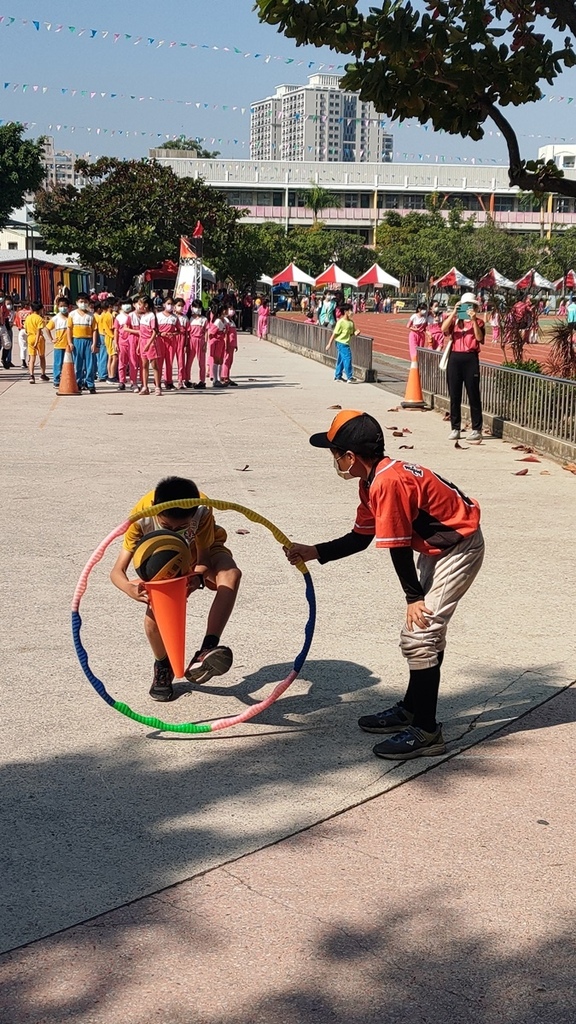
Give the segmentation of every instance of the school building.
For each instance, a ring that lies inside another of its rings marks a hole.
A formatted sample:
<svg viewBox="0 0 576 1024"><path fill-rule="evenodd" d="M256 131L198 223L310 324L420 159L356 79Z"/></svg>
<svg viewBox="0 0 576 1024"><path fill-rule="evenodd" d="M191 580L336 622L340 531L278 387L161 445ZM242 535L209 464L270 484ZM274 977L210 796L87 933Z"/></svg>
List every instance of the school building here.
<svg viewBox="0 0 576 1024"><path fill-rule="evenodd" d="M229 203L247 211L244 223L255 224L271 221L283 223L287 232L292 227L313 225L313 213L305 204L304 192L313 185L319 185L339 196L341 207L322 210L320 218L328 227L360 234L368 244L374 243L375 231L386 211L395 210L400 214L425 210L427 197L434 193L440 194L442 214L447 216L451 206L458 202L468 214L474 214L476 225L481 226L491 218L499 227L511 231L549 232L576 226L575 199L558 196L550 197L542 207L508 184L508 166L483 163L370 163L213 159L195 159L180 151L151 149L150 157L173 169L178 176L201 178L224 193ZM576 179L576 170L568 150L576 148L563 146L557 155L566 177Z"/></svg>

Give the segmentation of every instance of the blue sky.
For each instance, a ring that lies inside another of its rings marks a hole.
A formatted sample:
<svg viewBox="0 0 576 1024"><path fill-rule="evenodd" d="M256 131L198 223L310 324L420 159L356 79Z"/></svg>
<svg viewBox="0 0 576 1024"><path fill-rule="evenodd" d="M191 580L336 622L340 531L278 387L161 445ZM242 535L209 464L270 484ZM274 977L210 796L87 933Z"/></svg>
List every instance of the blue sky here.
<svg viewBox="0 0 576 1024"><path fill-rule="evenodd" d="M0 7L0 83L2 120L36 122L29 134L53 134L58 148L95 155L142 156L161 141L156 135L183 134L205 138L205 146L237 160L249 157L249 103L271 93L280 82L304 83L317 67L308 68L308 61L338 65L343 59L327 49L299 48L267 26L260 25L249 0L166 0L162 3L140 0L138 5L118 4L116 0L102 0L97 4L83 0L30 0L25 3L7 0ZM564 74L540 103L508 113L518 131L523 155L534 156L538 146L562 140L576 142L576 72L576 68ZM505 147L491 125L487 128L494 133L480 143L436 133L416 125L393 125L395 159L434 162L435 158L506 162ZM234 54L234 48L261 57ZM197 43L196 49L179 45L183 42ZM41 22L40 32L31 27L34 20ZM98 29L98 36L91 38L90 29ZM115 99L100 94L118 93ZM7 27L9 16L17 20Z"/></svg>

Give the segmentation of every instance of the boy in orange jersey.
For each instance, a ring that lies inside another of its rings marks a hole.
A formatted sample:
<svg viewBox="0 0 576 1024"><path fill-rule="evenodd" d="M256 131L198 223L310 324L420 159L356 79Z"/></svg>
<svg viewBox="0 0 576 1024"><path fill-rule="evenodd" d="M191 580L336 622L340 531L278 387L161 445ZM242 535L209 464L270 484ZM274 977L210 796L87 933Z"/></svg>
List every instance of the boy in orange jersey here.
<svg viewBox="0 0 576 1024"><path fill-rule="evenodd" d="M407 600L406 622L401 631L400 646L409 668L409 685L402 700L386 710L360 718L358 724L365 732L387 734L389 738L372 748L376 756L399 761L442 754L446 749L440 724L435 719L447 627L456 607L475 579L483 561L484 543L480 526L480 509L476 500L468 497L457 487L426 467L386 457L381 425L370 414L345 409L337 414L327 432L312 435L310 444L331 451L338 476L358 480L360 501L353 530L339 539L315 545L293 544L285 551L290 562L317 560L322 564L366 549L375 537L377 548L390 550L393 565ZM416 566L413 551L419 552Z"/></svg>

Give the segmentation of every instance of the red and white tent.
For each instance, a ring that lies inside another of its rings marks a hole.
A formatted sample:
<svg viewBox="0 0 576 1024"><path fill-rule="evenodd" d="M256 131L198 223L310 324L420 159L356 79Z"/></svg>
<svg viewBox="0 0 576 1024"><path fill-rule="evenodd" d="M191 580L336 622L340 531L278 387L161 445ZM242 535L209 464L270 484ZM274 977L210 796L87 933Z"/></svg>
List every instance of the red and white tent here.
<svg viewBox="0 0 576 1024"><path fill-rule="evenodd" d="M491 268L477 283L477 289L490 289L497 288L513 290L516 286L512 281L506 278L498 272L495 268Z"/></svg>
<svg viewBox="0 0 576 1024"><path fill-rule="evenodd" d="M576 288L576 274L574 270L569 270L565 276L554 282L554 286L556 290L564 290L565 288L572 289Z"/></svg>
<svg viewBox="0 0 576 1024"><path fill-rule="evenodd" d="M386 272L376 263L371 268L358 278L358 286L361 287L370 285L387 286L399 288L401 282Z"/></svg>
<svg viewBox="0 0 576 1024"><path fill-rule="evenodd" d="M551 291L555 291L555 285L541 275L532 267L528 272L515 283L515 287L519 290L522 290L534 288Z"/></svg>
<svg viewBox="0 0 576 1024"><path fill-rule="evenodd" d="M434 286L445 287L454 287L473 288L474 284L473 280L467 277L459 271L456 267L452 267L446 274L434 281Z"/></svg>
<svg viewBox="0 0 576 1024"><path fill-rule="evenodd" d="M314 279L299 268L294 263L290 263L286 268L272 277L272 284L277 285L286 283L291 284L303 284L314 285Z"/></svg>
<svg viewBox="0 0 576 1024"><path fill-rule="evenodd" d="M337 264L333 263L320 275L316 279L314 283L317 286L331 285L335 286L340 285L349 285L357 287L358 283L357 279L348 274L340 268Z"/></svg>

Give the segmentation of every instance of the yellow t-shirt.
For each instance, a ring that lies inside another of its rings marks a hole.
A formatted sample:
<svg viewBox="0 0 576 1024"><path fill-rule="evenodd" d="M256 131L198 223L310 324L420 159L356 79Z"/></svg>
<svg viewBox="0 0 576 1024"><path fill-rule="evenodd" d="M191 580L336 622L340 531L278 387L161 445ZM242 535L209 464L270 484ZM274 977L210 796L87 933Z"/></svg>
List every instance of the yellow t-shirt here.
<svg viewBox="0 0 576 1024"><path fill-rule="evenodd" d="M54 349L67 349L67 333L68 315L64 315L58 313L51 318L46 325L46 328L52 333Z"/></svg>
<svg viewBox="0 0 576 1024"><path fill-rule="evenodd" d="M198 550L207 550L216 544L220 545L225 543L227 535L225 530L215 524L213 513L211 507L199 505L193 520L182 534L184 538L188 543L192 553L193 563L196 559ZM123 548L133 553L140 540L146 535L154 531L163 529L156 516L141 519L130 525L124 536ZM131 511L130 516L154 505L154 491L150 491L140 499ZM207 497L200 492L200 499Z"/></svg>
<svg viewBox="0 0 576 1024"><path fill-rule="evenodd" d="M114 336L114 316L112 312L107 310L100 314L98 323L100 333L108 340L113 340Z"/></svg>
<svg viewBox="0 0 576 1024"><path fill-rule="evenodd" d="M45 324L45 319L40 313L31 313L26 317L25 324L25 328L27 335L28 344L33 345L35 342L38 330L44 328Z"/></svg>
<svg viewBox="0 0 576 1024"><path fill-rule="evenodd" d="M92 338L94 331L94 316L91 312L75 309L69 314L67 322L67 326L72 328L72 334L73 338Z"/></svg>

